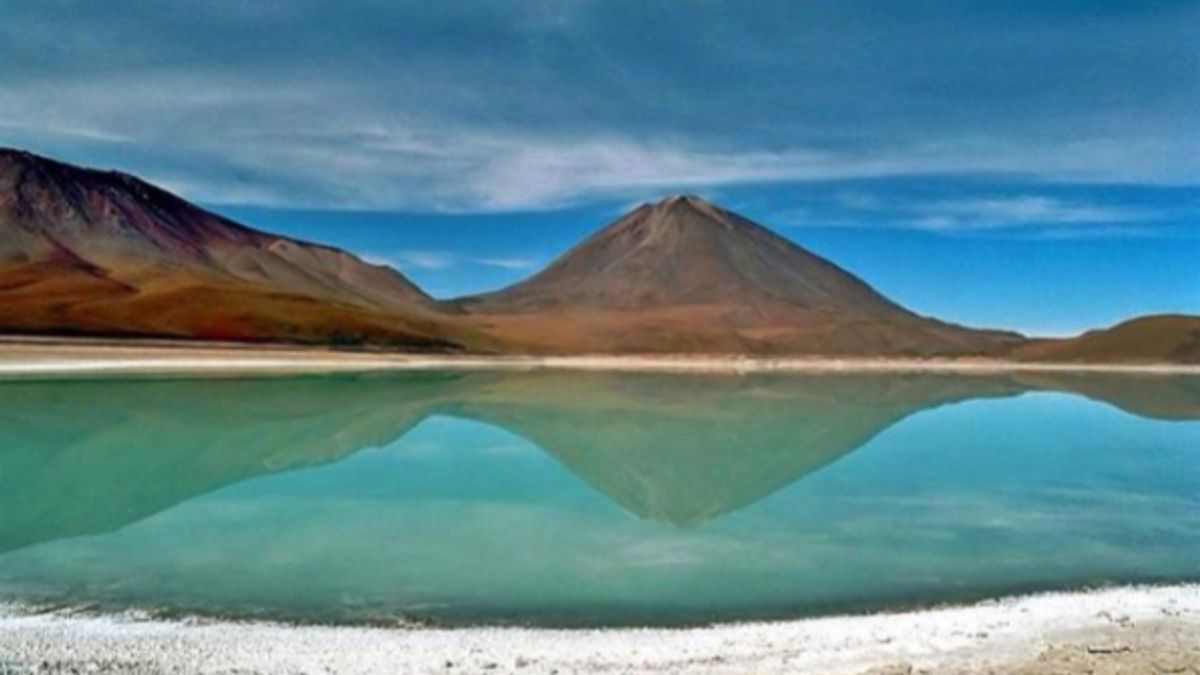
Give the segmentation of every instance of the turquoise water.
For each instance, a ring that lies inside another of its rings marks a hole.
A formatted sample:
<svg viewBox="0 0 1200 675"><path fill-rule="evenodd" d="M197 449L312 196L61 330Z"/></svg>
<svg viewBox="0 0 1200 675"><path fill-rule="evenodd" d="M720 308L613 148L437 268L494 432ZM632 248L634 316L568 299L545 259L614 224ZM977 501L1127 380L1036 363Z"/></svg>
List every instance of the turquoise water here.
<svg viewBox="0 0 1200 675"><path fill-rule="evenodd" d="M1034 374L991 376L912 375L723 376L528 372L524 373L427 373L271 379L11 381L0 383L0 600L339 622L411 620L548 624L667 624L782 617L972 600L1004 593L1136 582L1200 580L1200 377Z"/></svg>

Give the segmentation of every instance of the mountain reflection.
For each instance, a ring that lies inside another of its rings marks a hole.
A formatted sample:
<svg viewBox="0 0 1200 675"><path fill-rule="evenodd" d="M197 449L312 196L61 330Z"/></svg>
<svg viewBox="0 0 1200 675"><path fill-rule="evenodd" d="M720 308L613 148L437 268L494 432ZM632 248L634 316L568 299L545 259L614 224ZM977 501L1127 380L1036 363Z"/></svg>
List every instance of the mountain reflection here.
<svg viewBox="0 0 1200 675"><path fill-rule="evenodd" d="M682 526L697 524L746 506L854 451L880 432L915 412L956 401L1016 395L1029 390L1069 390L1139 415L1165 419L1200 419L1200 378L1049 373L1000 375L872 374L710 376L533 371L514 373L423 373L272 379L0 382L0 553L55 539L115 530L222 486L273 473L334 462L365 448L389 445L431 415L447 415L490 424L526 438L626 510L638 516Z"/></svg>

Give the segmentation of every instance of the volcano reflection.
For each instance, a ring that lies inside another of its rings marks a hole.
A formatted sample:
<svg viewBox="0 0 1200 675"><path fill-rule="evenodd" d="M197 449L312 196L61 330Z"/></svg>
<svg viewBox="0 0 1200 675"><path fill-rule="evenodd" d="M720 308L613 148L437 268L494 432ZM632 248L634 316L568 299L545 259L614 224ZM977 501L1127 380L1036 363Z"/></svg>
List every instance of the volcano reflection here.
<svg viewBox="0 0 1200 675"><path fill-rule="evenodd" d="M365 448L386 446L432 415L452 416L494 425L531 441L588 484L635 516L683 526L699 524L751 504L847 455L901 419L939 405L976 398L1012 396L1031 390L1062 390L1082 393L1142 416L1169 419L1200 419L1200 378L1063 374L964 376L938 374L705 376L648 374L542 373L423 373L279 379L6 382L0 390L0 553L51 540L115 530L218 488L268 474L336 462Z"/></svg>

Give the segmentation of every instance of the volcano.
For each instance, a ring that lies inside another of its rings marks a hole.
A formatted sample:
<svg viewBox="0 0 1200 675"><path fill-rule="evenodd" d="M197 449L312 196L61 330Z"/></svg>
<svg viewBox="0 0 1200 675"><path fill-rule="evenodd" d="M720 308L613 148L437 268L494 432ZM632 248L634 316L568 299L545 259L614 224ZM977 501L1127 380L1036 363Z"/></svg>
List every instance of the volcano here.
<svg viewBox="0 0 1200 675"><path fill-rule="evenodd" d="M966 328L921 316L895 303L846 270L746 218L694 196L673 196L653 204L644 204L588 238L532 278L494 293L460 299L454 303L477 325L517 349L533 352L769 353L792 354L912 356L998 354L1024 341L1019 334Z"/></svg>
<svg viewBox="0 0 1200 675"><path fill-rule="evenodd" d="M379 343L414 349L453 350L475 346L471 332L436 310L432 299L392 268L367 263L342 250L258 231L209 212L132 175L77 167L21 151L0 149L0 330L7 332L159 337L261 341Z"/></svg>

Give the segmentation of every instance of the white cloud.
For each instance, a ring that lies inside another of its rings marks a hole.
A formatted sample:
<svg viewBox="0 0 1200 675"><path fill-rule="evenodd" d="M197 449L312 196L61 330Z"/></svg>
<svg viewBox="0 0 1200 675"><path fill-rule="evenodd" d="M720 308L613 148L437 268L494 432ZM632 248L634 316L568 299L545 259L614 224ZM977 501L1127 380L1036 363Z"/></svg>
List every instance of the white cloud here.
<svg viewBox="0 0 1200 675"><path fill-rule="evenodd" d="M1026 195L1013 197L992 197L936 201L917 207L918 216L912 221L918 227L935 230L960 229L983 229L1037 225L1060 225L1118 223L1154 218L1160 215L1152 210L1067 201L1044 196Z"/></svg>
<svg viewBox="0 0 1200 675"><path fill-rule="evenodd" d="M404 250L395 253L391 258L396 261L401 268L414 268L430 270L439 270L454 267L457 263L457 257L452 253L441 251L415 250Z"/></svg>
<svg viewBox="0 0 1200 675"><path fill-rule="evenodd" d="M787 225L818 225L828 227L906 228L945 233L994 233L999 236L1044 239L1069 239L1149 236L1158 232L1163 222L1180 219L1190 213L1177 205L1149 206L1128 206L1035 194L969 197L925 200L911 197L889 197L858 191L837 194L832 205L819 209L799 207L777 211L769 220L773 223Z"/></svg>
<svg viewBox="0 0 1200 675"><path fill-rule="evenodd" d="M1143 139L1099 138L1051 143L1034 140L948 137L934 142L883 143L868 153L851 149L733 147L699 137L634 136L627 132L511 130L503 132L460 121L445 121L382 106L358 88L333 82L254 82L210 75L189 76L171 72L97 80L20 83L7 88L0 102L0 141L57 147L66 135L121 144L122 169L175 188L192 200L274 206L486 212L556 208L595 199L624 199L678 190L745 184L935 174L1015 173L1046 180L1189 183L1200 180L1200 168L1187 144ZM1106 215L1035 198L943 206L940 212L925 214L924 227L936 228L986 222L1009 222L1039 218L1093 222ZM77 161L92 159L111 167L110 152L83 153Z"/></svg>
<svg viewBox="0 0 1200 675"><path fill-rule="evenodd" d="M0 142L83 162L126 169L155 182L169 181L194 200L276 206L465 211L544 209L601 198L616 203L670 191L754 183L906 175L1008 173L1044 180L1197 184L1197 80L1186 30L1196 11L1182 6L1090 11L1086 22L1075 15L1027 7L1003 13L956 3L921 3L906 22L842 8L840 3L792 3L767 17L741 11L736 3L680 3L518 2L463 8L460 3L369 2L334 8L323 2L250 3L215 3L117 3L76 3L68 14L46 2L7 3L0 33ZM933 25L957 27L934 41L924 40ZM634 16L655 30L649 35L628 28ZM657 58L666 46L674 57Z"/></svg>
<svg viewBox="0 0 1200 675"><path fill-rule="evenodd" d="M447 251L423 250L402 250L388 253L371 252L361 255L362 259L369 263L377 265L386 265L402 270L414 269L431 270L442 270L454 267L458 262L457 255Z"/></svg>
<svg viewBox="0 0 1200 675"><path fill-rule="evenodd" d="M465 265L472 265L513 270L526 270L536 268L541 262L537 258L521 256L472 256L447 250L422 250L406 249L388 253L369 253L362 256L364 260L373 264L389 265L401 270L416 269L435 271L451 269Z"/></svg>
<svg viewBox="0 0 1200 675"><path fill-rule="evenodd" d="M126 142L133 139L127 135L116 133L97 128L91 128L83 126L59 126L52 124L18 124L0 121L0 132L6 132L12 134L19 134L54 137L59 136L69 139L77 139L87 141L109 142L113 143Z"/></svg>
<svg viewBox="0 0 1200 675"><path fill-rule="evenodd" d="M473 259L473 262L485 266L514 270L518 270L531 269L538 266L539 261L533 258L519 257L484 257Z"/></svg>

